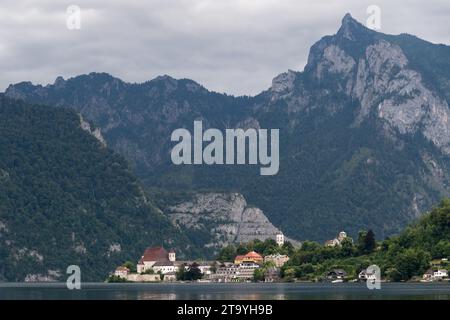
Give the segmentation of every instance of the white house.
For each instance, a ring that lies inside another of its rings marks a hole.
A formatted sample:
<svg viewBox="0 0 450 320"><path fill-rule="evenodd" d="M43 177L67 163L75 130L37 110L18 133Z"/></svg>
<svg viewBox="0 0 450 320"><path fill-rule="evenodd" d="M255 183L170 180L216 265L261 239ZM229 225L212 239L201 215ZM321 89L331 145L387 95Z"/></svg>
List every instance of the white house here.
<svg viewBox="0 0 450 320"><path fill-rule="evenodd" d="M130 271L127 267L119 266L121 267L118 267L115 271L114 275L118 277L126 278Z"/></svg>
<svg viewBox="0 0 450 320"><path fill-rule="evenodd" d="M448 277L448 273L447 270L443 269L438 269L433 272L433 278L437 280Z"/></svg>
<svg viewBox="0 0 450 320"><path fill-rule="evenodd" d="M178 272L178 267L174 265L175 264L171 261L157 261L152 267L155 273L161 272L162 274L175 273L177 270Z"/></svg>

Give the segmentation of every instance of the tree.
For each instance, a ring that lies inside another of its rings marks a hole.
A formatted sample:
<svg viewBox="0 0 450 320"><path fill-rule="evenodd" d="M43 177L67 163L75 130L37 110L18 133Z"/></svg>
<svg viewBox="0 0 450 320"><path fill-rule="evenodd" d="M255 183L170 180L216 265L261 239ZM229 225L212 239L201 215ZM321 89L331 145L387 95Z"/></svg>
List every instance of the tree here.
<svg viewBox="0 0 450 320"><path fill-rule="evenodd" d="M376 242L374 233L370 228L364 239L364 248L366 253L370 253L374 251L376 247Z"/></svg>
<svg viewBox="0 0 450 320"><path fill-rule="evenodd" d="M284 269L284 271L282 275L285 280L288 281L293 281L293 280L295 276L296 272L295 268L291 267Z"/></svg>
<svg viewBox="0 0 450 320"><path fill-rule="evenodd" d="M395 271L390 275L394 281L404 280L408 280L412 277L421 275L427 269L429 265L430 255L422 250L418 249L407 249L397 255L394 262L391 270Z"/></svg>
<svg viewBox="0 0 450 320"><path fill-rule="evenodd" d="M194 281L202 278L203 275L196 262L195 262L189 266L186 271L186 265L184 264L180 267L176 275L177 279L177 280L186 281Z"/></svg>
<svg viewBox="0 0 450 320"><path fill-rule="evenodd" d="M358 236L357 245L357 249L359 254L363 254L364 252L365 242L365 238L367 234L368 233L364 230L360 230L362 231L359 231Z"/></svg>
<svg viewBox="0 0 450 320"><path fill-rule="evenodd" d="M213 273L216 273L217 269L218 265L217 267L217 263L215 260L211 265L210 271Z"/></svg>
<svg viewBox="0 0 450 320"><path fill-rule="evenodd" d="M154 274L155 273L153 269L154 268L150 268L141 273L142 274Z"/></svg>
<svg viewBox="0 0 450 320"><path fill-rule="evenodd" d="M341 246L340 251L342 257L349 257L353 256L354 252L354 247L352 239L346 238L341 242Z"/></svg>
<svg viewBox="0 0 450 320"><path fill-rule="evenodd" d="M254 281L264 281L265 279L265 275L266 269L264 268L256 268L254 271L253 277Z"/></svg>
<svg viewBox="0 0 450 320"><path fill-rule="evenodd" d="M129 269L131 273L135 273L137 272L136 267L136 266L133 262L129 261L126 261L122 266L127 268Z"/></svg>
<svg viewBox="0 0 450 320"><path fill-rule="evenodd" d="M311 241L305 241L302 243L301 250L302 251L314 251L320 248L321 247L319 243Z"/></svg>
<svg viewBox="0 0 450 320"><path fill-rule="evenodd" d="M449 258L450 256L450 242L449 242L445 240L441 240L433 247L432 252L433 258Z"/></svg>
<svg viewBox="0 0 450 320"><path fill-rule="evenodd" d="M302 279L307 278L308 275L314 273L315 270L313 265L311 264L304 264L296 268L295 269L296 273L295 274L296 277Z"/></svg>
<svg viewBox="0 0 450 320"><path fill-rule="evenodd" d="M284 243L282 247L282 253L287 255L289 256L293 254L294 252L294 247L292 243L288 241Z"/></svg>
<svg viewBox="0 0 450 320"><path fill-rule="evenodd" d="M376 246L375 236L372 230L366 231L360 231L358 235L358 243L357 245L359 254L368 254L374 251L374 250Z"/></svg>
<svg viewBox="0 0 450 320"><path fill-rule="evenodd" d="M195 262L189 266L188 270L185 275L186 277L186 279L184 280L194 281L202 278L203 275L196 262Z"/></svg>
<svg viewBox="0 0 450 320"><path fill-rule="evenodd" d="M233 261L235 256L237 255L237 250L235 246L234 245L230 245L225 247L220 251L220 252L217 258L217 260L221 262L228 261Z"/></svg>
<svg viewBox="0 0 450 320"><path fill-rule="evenodd" d="M177 272L176 273L176 279L180 281L184 281L186 277L186 269L185 271L186 264L182 264L179 268Z"/></svg>

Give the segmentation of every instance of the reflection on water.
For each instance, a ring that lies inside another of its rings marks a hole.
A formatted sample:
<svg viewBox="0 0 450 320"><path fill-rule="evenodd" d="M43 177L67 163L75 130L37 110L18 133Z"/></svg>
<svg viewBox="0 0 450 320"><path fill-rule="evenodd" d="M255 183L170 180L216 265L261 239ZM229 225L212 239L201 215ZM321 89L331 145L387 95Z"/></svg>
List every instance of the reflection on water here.
<svg viewBox="0 0 450 320"><path fill-rule="evenodd" d="M130 300L173 300L177 299L194 300L240 299L253 300L267 300L308 299L312 300L323 299L343 300L354 299L443 299L450 300L450 284L446 283L383 283L381 290L368 290L364 283L343 283L339 284L321 283L290 283L284 284L270 283L250 283L238 284L234 283L222 284L205 283L169 284L164 283L158 284L118 284L88 283L82 284L82 290L69 290L62 284L8 284L0 284L0 299L85 299Z"/></svg>

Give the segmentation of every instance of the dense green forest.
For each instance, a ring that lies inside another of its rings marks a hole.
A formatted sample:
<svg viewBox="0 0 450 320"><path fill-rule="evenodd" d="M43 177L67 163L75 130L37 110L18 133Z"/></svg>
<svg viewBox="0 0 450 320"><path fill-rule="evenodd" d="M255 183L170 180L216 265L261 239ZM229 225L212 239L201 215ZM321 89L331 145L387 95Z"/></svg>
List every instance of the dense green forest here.
<svg viewBox="0 0 450 320"><path fill-rule="evenodd" d="M383 278L393 281L402 281L409 280L414 277L420 277L433 263L444 264L448 268L447 262L442 262L443 258L450 259L450 199L445 199L438 206L409 226L397 236L380 241L376 241L375 236L372 231L361 231L356 240L346 239L340 246L332 247L326 247L316 242L308 241L303 242L301 248L294 249L288 242L282 247L277 247L273 240L261 241L255 241L237 246L228 246L221 251L218 257L219 261L232 261L235 255L254 250L264 255L275 253L287 254L291 258L281 269L284 280L289 281L294 279L316 281L323 280L325 275L329 270L337 268L346 270L348 279L357 278L359 272L374 263L380 267Z"/></svg>
<svg viewBox="0 0 450 320"><path fill-rule="evenodd" d="M101 280L123 260L137 260L147 246L168 243L178 246L184 253L189 253L188 242L178 230L174 229L166 218L144 194L138 182L133 176L125 160L104 146L88 132L81 129L79 116L74 110L27 104L0 96L0 280L17 281L36 279L59 279L69 265L80 265L83 281Z"/></svg>

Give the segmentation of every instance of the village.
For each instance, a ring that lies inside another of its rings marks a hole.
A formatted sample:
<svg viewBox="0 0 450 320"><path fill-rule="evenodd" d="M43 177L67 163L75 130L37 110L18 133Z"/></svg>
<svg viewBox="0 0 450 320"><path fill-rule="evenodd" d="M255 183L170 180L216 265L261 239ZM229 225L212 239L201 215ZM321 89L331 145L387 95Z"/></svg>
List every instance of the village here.
<svg viewBox="0 0 450 320"><path fill-rule="evenodd" d="M264 256L256 251L250 251L244 254L235 256L233 261L220 261L216 260L208 261L177 260L175 249L166 250L162 245L157 247L150 247L146 249L136 265L128 263L118 267L108 278L107 282L173 282L180 281L213 282L219 283L260 281L267 282L284 282L281 269L290 259L289 255L277 253ZM378 279L374 271L362 268L355 278L350 279L346 271L339 268L332 268L323 275L322 280L334 283L383 280ZM444 259L433 262L431 268L425 272L419 282L448 281L448 269L441 268L442 264L448 265L448 259ZM340 247L346 241L354 242L344 231L341 231L336 238L325 242L324 247ZM281 248L285 243L284 234L280 233L275 236L276 245Z"/></svg>
<svg viewBox="0 0 450 320"><path fill-rule="evenodd" d="M270 266L267 270L264 276L266 282L275 282L280 281L280 269L289 259L288 255L275 254L264 256L254 251L251 251L243 255L237 255L233 261L195 261L177 260L175 250L166 250L163 246L147 248L137 264L134 273L131 266L127 265L120 266L115 270L114 275L116 281L120 279L131 282L171 282L180 280L180 274L187 273L193 276L186 279L202 282L239 282L252 281L256 270L260 269L263 265ZM276 244L281 247L285 243L284 236L282 233L276 235Z"/></svg>

